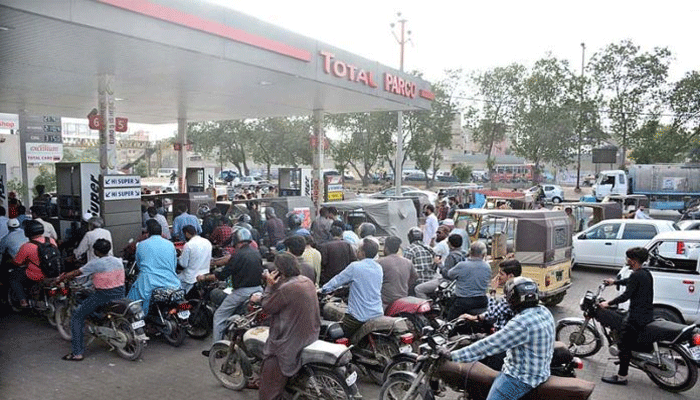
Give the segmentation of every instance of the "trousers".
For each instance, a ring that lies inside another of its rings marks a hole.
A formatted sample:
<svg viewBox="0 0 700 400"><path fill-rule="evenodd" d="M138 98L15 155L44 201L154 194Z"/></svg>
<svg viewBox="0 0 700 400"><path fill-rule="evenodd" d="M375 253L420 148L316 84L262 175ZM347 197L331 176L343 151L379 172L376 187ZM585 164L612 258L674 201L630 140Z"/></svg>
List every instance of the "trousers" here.
<svg viewBox="0 0 700 400"><path fill-rule="evenodd" d="M262 289L259 285L254 287L246 287L236 289L225 298L222 303L215 312L213 318L213 341L215 342L223 339L227 326L227 319L235 313L236 309L248 299L254 292L262 292Z"/></svg>

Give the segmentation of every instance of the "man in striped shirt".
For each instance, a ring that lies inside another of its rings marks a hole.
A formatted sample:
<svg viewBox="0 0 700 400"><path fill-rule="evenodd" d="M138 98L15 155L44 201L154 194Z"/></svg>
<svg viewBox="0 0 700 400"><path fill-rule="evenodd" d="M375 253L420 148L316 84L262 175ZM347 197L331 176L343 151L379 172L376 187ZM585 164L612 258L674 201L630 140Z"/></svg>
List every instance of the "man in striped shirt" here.
<svg viewBox="0 0 700 400"><path fill-rule="evenodd" d="M550 365L553 353L555 324L551 313L545 306L540 306L537 285L529 278L519 277L506 282L505 295L512 308L517 314L499 331L471 345L450 353L451 360L459 362L471 362L506 351L506 356L502 370L491 386L487 400L514 400L522 397L549 378L550 374Z"/></svg>

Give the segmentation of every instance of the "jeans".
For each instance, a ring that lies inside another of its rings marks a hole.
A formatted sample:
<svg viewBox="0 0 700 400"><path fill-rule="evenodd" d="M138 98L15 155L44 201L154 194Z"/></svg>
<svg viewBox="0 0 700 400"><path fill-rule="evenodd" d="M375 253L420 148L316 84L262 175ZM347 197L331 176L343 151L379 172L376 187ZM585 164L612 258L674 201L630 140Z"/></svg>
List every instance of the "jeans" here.
<svg viewBox="0 0 700 400"><path fill-rule="evenodd" d="M448 314L448 320L452 320L458 317L462 314L467 313L471 314L475 314L475 310L484 309L488 307L488 298L485 296L481 296L477 297L456 297L454 302Z"/></svg>
<svg viewBox="0 0 700 400"><path fill-rule="evenodd" d="M13 300L18 302L22 300L26 300L25 286L26 287L36 282L28 278L26 274L26 267L18 267L11 272L9 276L9 284L12 290L13 294Z"/></svg>
<svg viewBox="0 0 700 400"><path fill-rule="evenodd" d="M94 312L100 306L108 303L113 300L118 300L125 297L125 286L120 286L112 289L98 289L81 303L72 313L71 322L71 332L72 336L71 340L72 350L72 354L77 356L83 354L84 350L84 345L83 341L84 333L84 322L88 315Z"/></svg>
<svg viewBox="0 0 700 400"><path fill-rule="evenodd" d="M436 278L415 286L415 296L424 299L428 299L430 294L434 293L435 291L442 282L445 281L449 282L449 280L442 278Z"/></svg>
<svg viewBox="0 0 700 400"><path fill-rule="evenodd" d="M262 292L261 286L256 286L254 287L246 287L236 289L224 299L221 305L217 309L214 314L213 321L213 339L214 343L223 339L226 329L228 325L227 320L236 310L243 303L255 292Z"/></svg>
<svg viewBox="0 0 700 400"><path fill-rule="evenodd" d="M521 398L533 389L531 386L515 378L500 372L494 381L492 385L486 400L516 400Z"/></svg>
<svg viewBox="0 0 700 400"><path fill-rule="evenodd" d="M185 294L189 293L190 290L194 287L194 283L187 283L183 281L181 281L181 287L185 292Z"/></svg>
<svg viewBox="0 0 700 400"><path fill-rule="evenodd" d="M351 315L346 313L341 321L341 326L345 335L350 340L353 336L360 328L364 323L364 322L358 320Z"/></svg>

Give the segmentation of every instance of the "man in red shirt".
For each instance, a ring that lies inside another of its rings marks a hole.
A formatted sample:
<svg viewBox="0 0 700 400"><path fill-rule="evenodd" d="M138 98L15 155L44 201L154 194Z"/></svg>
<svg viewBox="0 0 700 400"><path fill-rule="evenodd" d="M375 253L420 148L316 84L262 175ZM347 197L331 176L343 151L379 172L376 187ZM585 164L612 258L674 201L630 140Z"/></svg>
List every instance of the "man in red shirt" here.
<svg viewBox="0 0 700 400"><path fill-rule="evenodd" d="M43 237L44 227L39 221L31 220L27 220L25 227L25 235L30 241L21 246L12 262L20 267L12 271L10 278L10 285L14 295L14 299L19 302L21 307L28 307L26 296L24 289L25 286L44 279L44 275L40 267L40 263L38 251L38 246L32 242L39 242L43 243L48 239L52 245L57 247L56 242L51 238Z"/></svg>

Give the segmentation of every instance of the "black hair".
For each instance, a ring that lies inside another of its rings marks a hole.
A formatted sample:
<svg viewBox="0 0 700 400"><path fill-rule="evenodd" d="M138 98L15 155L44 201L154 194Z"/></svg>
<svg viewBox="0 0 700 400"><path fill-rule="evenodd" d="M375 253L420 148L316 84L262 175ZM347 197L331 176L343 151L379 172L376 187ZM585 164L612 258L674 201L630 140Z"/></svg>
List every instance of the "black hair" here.
<svg viewBox="0 0 700 400"><path fill-rule="evenodd" d="M463 244L463 239L461 235L457 234L452 234L448 236L448 242L451 247L456 248L461 248Z"/></svg>
<svg viewBox="0 0 700 400"><path fill-rule="evenodd" d="M276 255L274 260L274 264L276 268L283 276L287 277L291 277L300 275L300 270L297 259L293 255L285 253L281 253Z"/></svg>
<svg viewBox="0 0 700 400"><path fill-rule="evenodd" d="M159 222L154 219L150 219L146 221L146 230L149 235L150 236L157 235L161 235L162 233L162 228Z"/></svg>
<svg viewBox="0 0 700 400"><path fill-rule="evenodd" d="M99 253L105 255L109 254L110 250L112 249L112 245L111 244L108 240L104 239L97 239L93 245L93 249L95 253Z"/></svg>
<svg viewBox="0 0 700 400"><path fill-rule="evenodd" d="M290 252L294 255L298 257L302 255L305 250L306 244L306 240L302 236L298 235L294 235L284 240L284 244Z"/></svg>
<svg viewBox="0 0 700 400"><path fill-rule="evenodd" d="M402 241L399 237L393 236L389 236L391 237L386 238L384 245L384 255L396 254L398 251L402 242Z"/></svg>
<svg viewBox="0 0 700 400"><path fill-rule="evenodd" d="M344 230L340 227L336 225L332 225L330 229L330 234L331 232L332 237L341 237L343 233Z"/></svg>
<svg viewBox="0 0 700 400"><path fill-rule="evenodd" d="M338 211L336 207L332 206L331 206L327 208L327 213L330 214L334 215L338 215Z"/></svg>
<svg viewBox="0 0 700 400"><path fill-rule="evenodd" d="M369 258L372 259L377 255L378 251L378 245L376 241L372 239L368 238L365 238L362 243L362 250L365 256L365 258Z"/></svg>
<svg viewBox="0 0 700 400"><path fill-rule="evenodd" d="M196 235L196 229L194 226L190 225L187 225L182 228L183 235L184 234Z"/></svg>
<svg viewBox="0 0 700 400"><path fill-rule="evenodd" d="M152 207L148 207L146 211L147 212L149 216L154 217L157 213L157 211L155 207L151 206Z"/></svg>
<svg viewBox="0 0 700 400"><path fill-rule="evenodd" d="M6 214L6 209L2 206L0 206L0 216L5 216Z"/></svg>
<svg viewBox="0 0 700 400"><path fill-rule="evenodd" d="M181 212L186 212L187 210L187 205L185 203L181 203L176 206L177 210Z"/></svg>
<svg viewBox="0 0 700 400"><path fill-rule="evenodd" d="M436 211L435 210L435 207L431 204L427 204L429 205L426 205L425 209L430 210L432 212Z"/></svg>
<svg viewBox="0 0 700 400"><path fill-rule="evenodd" d="M518 260L514 259L511 259L504 261L499 265L499 269L501 269L506 275L511 274L515 277L521 276L522 272L522 268L521 264Z"/></svg>
<svg viewBox="0 0 700 400"><path fill-rule="evenodd" d="M24 205L20 205L19 207L18 205L18 212L21 216L22 215L26 214L26 207Z"/></svg>
<svg viewBox="0 0 700 400"><path fill-rule="evenodd" d="M647 261L649 252L646 248L642 247L635 247L629 248L626 252L626 257L632 260L634 260L642 264Z"/></svg>

